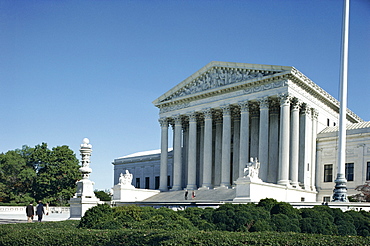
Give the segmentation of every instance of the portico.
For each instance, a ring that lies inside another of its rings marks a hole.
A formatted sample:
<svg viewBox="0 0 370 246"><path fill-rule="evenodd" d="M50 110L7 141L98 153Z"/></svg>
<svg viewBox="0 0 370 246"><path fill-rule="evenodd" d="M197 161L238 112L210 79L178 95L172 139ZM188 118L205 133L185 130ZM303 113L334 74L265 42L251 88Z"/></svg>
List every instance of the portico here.
<svg viewBox="0 0 370 246"><path fill-rule="evenodd" d="M221 62L211 62L153 102L160 110L159 117L161 132L160 191L168 191L168 176L174 177L171 181L172 190L195 189L230 188L238 178L242 177L244 168L250 157L258 158L260 165L259 177L263 182L276 184L292 189L302 189L315 192L315 151L310 151L316 144L317 132L338 120L339 102L293 67ZM168 172L167 151L172 140L173 148L173 173ZM356 122L360 119L349 110L346 119L350 122ZM169 125L173 130L173 139L169 139Z"/></svg>

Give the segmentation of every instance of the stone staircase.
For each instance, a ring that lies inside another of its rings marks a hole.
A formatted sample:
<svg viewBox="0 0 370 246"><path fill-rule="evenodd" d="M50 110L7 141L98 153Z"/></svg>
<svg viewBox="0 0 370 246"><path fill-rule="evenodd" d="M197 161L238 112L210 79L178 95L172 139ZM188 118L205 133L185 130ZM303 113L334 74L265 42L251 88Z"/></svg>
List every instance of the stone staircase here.
<svg viewBox="0 0 370 246"><path fill-rule="evenodd" d="M185 190L173 191L161 192L158 194L144 200L144 202L161 202L165 203L176 202L216 202L231 201L235 198L236 194L236 189L217 188L215 189L211 189L207 190L205 189L195 190L195 195L196 195L195 199L191 199L191 190L189 190L188 196L188 200L185 200Z"/></svg>

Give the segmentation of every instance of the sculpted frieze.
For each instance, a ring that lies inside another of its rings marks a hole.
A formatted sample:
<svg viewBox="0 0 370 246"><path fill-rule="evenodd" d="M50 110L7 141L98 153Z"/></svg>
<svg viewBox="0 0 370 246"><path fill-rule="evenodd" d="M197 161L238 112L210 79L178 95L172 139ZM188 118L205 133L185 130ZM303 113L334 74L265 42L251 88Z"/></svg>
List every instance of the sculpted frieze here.
<svg viewBox="0 0 370 246"><path fill-rule="evenodd" d="M190 103L181 103L183 104L178 104L171 106L161 106L160 109L160 113L164 113L172 111L178 110L189 107Z"/></svg>
<svg viewBox="0 0 370 246"><path fill-rule="evenodd" d="M273 82L266 84L254 86L249 87L246 89L244 89L244 94L249 94L262 91L265 90L287 86L289 82L288 80L280 80L282 81Z"/></svg>
<svg viewBox="0 0 370 246"><path fill-rule="evenodd" d="M183 88L179 90L162 101L167 101L176 98L181 97L203 91L220 87L231 84L249 80L259 78L277 73L279 71L271 71L251 70L236 68L227 68L215 67L210 70L194 80Z"/></svg>

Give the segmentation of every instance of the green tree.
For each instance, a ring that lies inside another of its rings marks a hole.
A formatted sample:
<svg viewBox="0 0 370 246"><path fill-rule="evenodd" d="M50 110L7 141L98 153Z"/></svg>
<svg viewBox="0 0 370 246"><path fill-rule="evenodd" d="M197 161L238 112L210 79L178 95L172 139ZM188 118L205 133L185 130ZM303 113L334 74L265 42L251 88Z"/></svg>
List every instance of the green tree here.
<svg viewBox="0 0 370 246"><path fill-rule="evenodd" d="M33 201L33 197L32 186L34 182L36 175L32 167L33 166L28 165L23 155L22 150L12 150L5 153L0 153L0 160L0 199L2 202L13 203L27 203Z"/></svg>
<svg viewBox="0 0 370 246"><path fill-rule="evenodd" d="M37 174L36 180L34 185L35 197L38 200L43 200L44 202L48 202L52 205L62 205L66 204L68 199L75 193L75 183L81 176L79 170L78 160L72 150L70 150L68 146L61 146L55 147L51 150L48 149L46 144L44 143L35 147L35 151L31 157L32 162Z"/></svg>
<svg viewBox="0 0 370 246"><path fill-rule="evenodd" d="M64 205L69 198L75 193L75 183L80 177L78 161L73 152L66 146L56 147L51 150L47 149L47 143L43 143L32 148L24 145L21 149L11 150L5 153L0 153L0 202L25 204L37 200L42 200L45 202L49 202L53 205Z"/></svg>

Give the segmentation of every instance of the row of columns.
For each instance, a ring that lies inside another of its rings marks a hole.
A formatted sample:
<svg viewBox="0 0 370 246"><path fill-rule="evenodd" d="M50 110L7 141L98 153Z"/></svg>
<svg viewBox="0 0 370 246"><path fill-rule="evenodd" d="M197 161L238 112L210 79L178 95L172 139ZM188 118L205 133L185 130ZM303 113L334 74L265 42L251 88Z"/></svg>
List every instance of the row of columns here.
<svg viewBox="0 0 370 246"><path fill-rule="evenodd" d="M303 180L305 188L314 186L314 167L315 161L314 150L310 154L306 149L315 149L316 129L317 115L309 123L309 114L312 110L306 105L299 102L297 98L292 98L287 94L279 95L279 110L270 110L271 99L266 97L258 100L259 110L259 118L254 115L250 115L250 108L253 104L249 101L240 102L236 105L227 105L221 106L222 118L217 120L213 115L214 110L209 108L205 109L200 112L190 112L185 116L188 121L187 143L182 147L182 140L183 116L177 115L167 118L160 118L161 130L161 143L160 190L167 190L168 161L167 157L168 145L168 128L170 121L174 129L173 144L174 153L173 162L173 190L188 189L197 189L197 158L201 158L201 168L198 172L202 174L200 187L208 189L212 188L214 183L222 187L229 187L231 183L230 177L242 177L245 165L249 160L249 156L258 157L261 164L260 173L260 178L264 181L276 180L278 184L299 188L299 180ZM187 161L186 184L184 188L182 180L183 174L183 161ZM234 121L234 131L232 135L232 106L239 109ZM308 179L305 171L308 167L312 169ZM277 168L268 164L274 162L278 158ZM201 132L197 130L198 121L201 122ZM213 136L213 121L215 121L215 136ZM231 151L233 147L233 163L231 163ZM182 149L188 156L182 158ZM304 115L300 118L300 107ZM197 146L202 152L201 154L197 153ZM212 169L215 179L212 183ZM233 165L233 174L231 174L231 165ZM300 128L300 122L305 123ZM303 128L310 125L310 129ZM215 138L215 145L211 144ZM202 118L198 119L200 114ZM197 136L200 132L201 136Z"/></svg>

